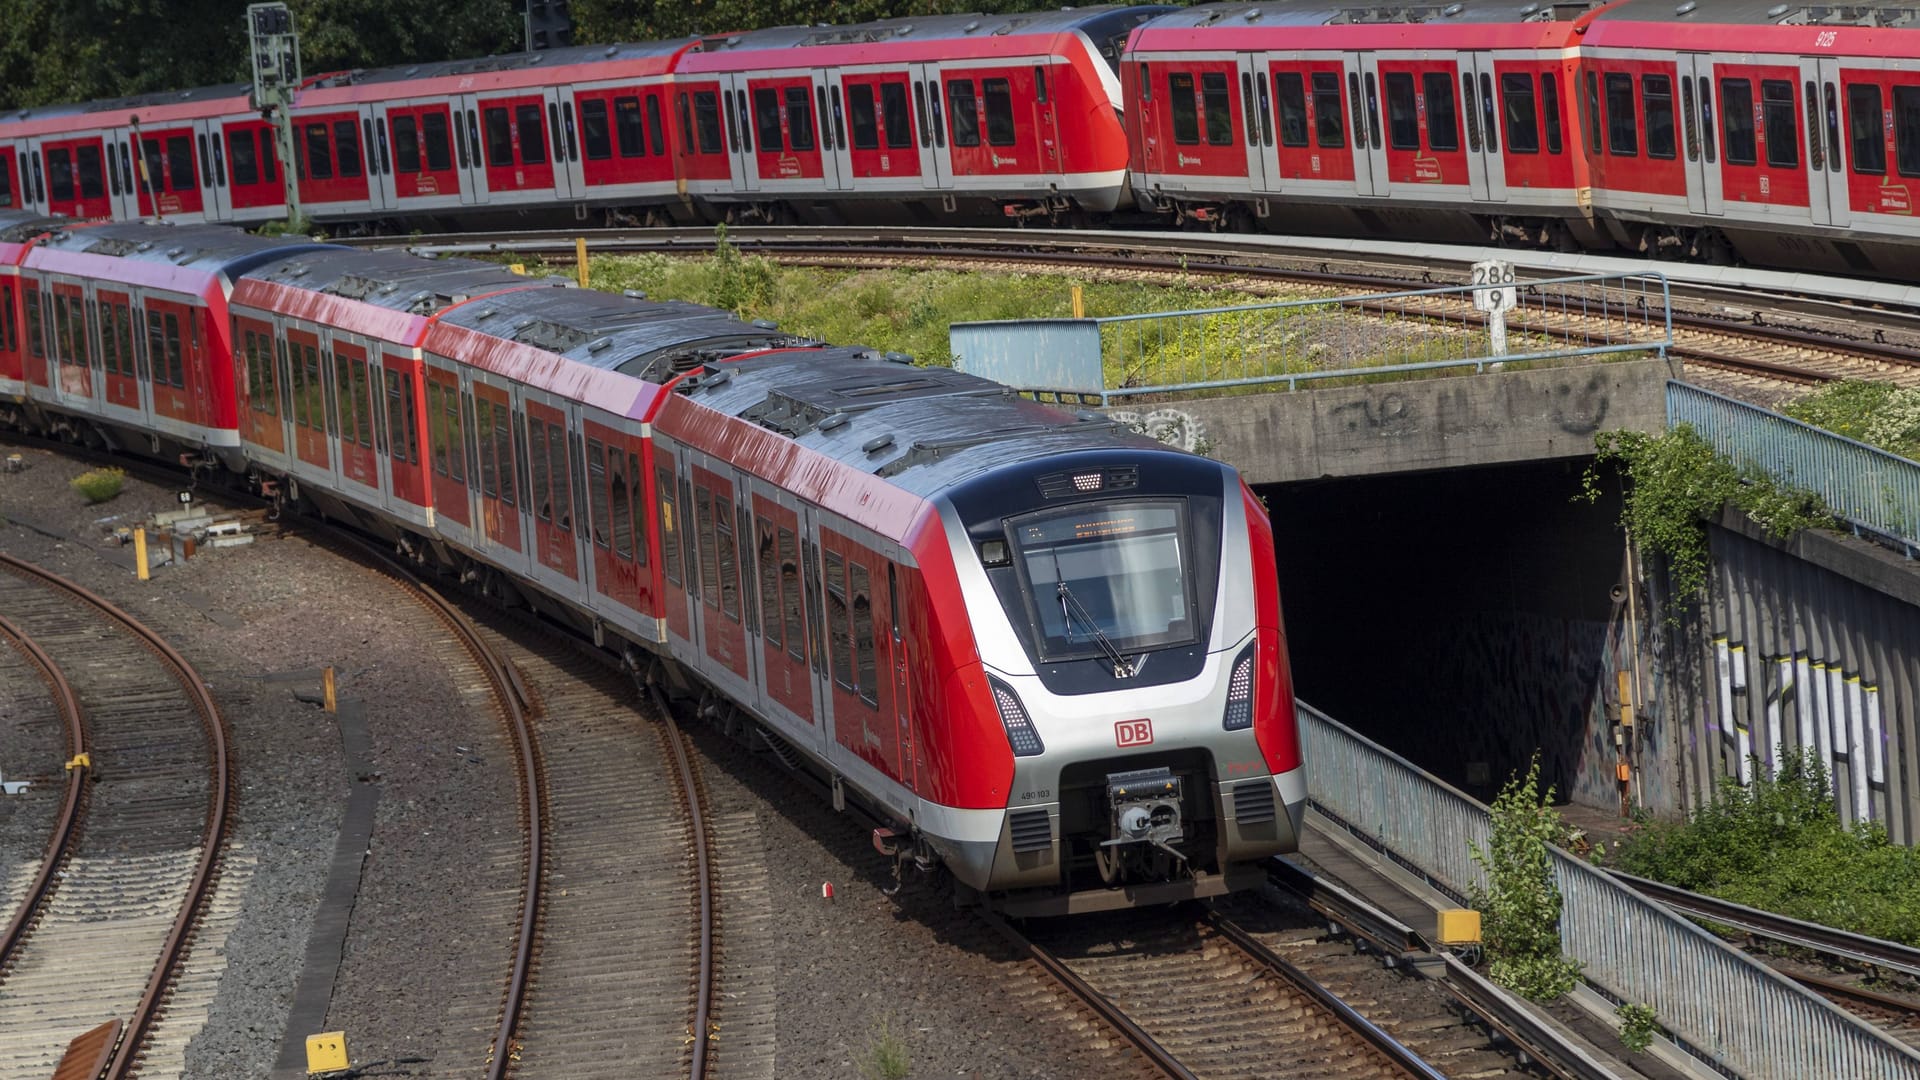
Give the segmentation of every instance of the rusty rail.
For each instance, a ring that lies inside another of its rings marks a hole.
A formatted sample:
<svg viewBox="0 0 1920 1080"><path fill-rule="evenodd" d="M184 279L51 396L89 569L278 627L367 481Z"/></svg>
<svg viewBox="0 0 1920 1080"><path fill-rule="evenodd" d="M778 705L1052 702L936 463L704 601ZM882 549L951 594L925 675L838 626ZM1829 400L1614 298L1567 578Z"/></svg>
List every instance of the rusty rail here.
<svg viewBox="0 0 1920 1080"><path fill-rule="evenodd" d="M77 836L85 800L88 765L69 764L66 799L54 827L42 867L0 940L0 972L5 971L50 892L55 874L66 859ZM69 763L86 752L86 732L84 715L75 692L54 660L19 626L0 615L0 635L11 639L23 654L37 667L53 696L55 707L65 721Z"/></svg>
<svg viewBox="0 0 1920 1080"><path fill-rule="evenodd" d="M690 1080L703 1080L706 1074L708 1029L712 1009L714 936L713 886L708 847L708 836L694 775L681 732L664 697L656 686L648 685L649 693L666 726L665 734L674 754L688 807L696 859L700 913L697 977L691 1050Z"/></svg>

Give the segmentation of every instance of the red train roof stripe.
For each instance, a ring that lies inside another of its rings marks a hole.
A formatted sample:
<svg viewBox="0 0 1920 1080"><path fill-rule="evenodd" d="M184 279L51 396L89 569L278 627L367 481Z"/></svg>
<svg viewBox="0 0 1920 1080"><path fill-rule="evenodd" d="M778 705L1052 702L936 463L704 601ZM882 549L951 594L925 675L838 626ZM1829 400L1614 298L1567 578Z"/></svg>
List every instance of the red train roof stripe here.
<svg viewBox="0 0 1920 1080"><path fill-rule="evenodd" d="M1276 25L1154 29L1149 27L1137 30L1129 47L1129 59L1138 53L1279 51L1285 53L1314 50L1506 49L1560 49L1577 43L1572 23L1545 23L1411 24L1346 24L1330 26Z"/></svg>
<svg viewBox="0 0 1920 1080"><path fill-rule="evenodd" d="M685 75L810 67L864 65L889 65L946 60L985 59L1004 56L1067 55L1075 49L1079 39L1069 33L1049 32L1041 34L1013 35L972 39L932 38L916 41L901 39L884 42L774 49L749 49L687 54L675 72Z"/></svg>
<svg viewBox="0 0 1920 1080"><path fill-rule="evenodd" d="M137 260L41 247L35 247L21 265L45 273L63 274L196 296L218 306L224 299L224 292L216 275L204 269L174 266L166 263Z"/></svg>
<svg viewBox="0 0 1920 1080"><path fill-rule="evenodd" d="M631 377L577 363L543 349L444 322L432 323L422 344L427 351L623 417L639 418L652 409L654 398L663 392L659 387Z"/></svg>
<svg viewBox="0 0 1920 1080"><path fill-rule="evenodd" d="M621 58L549 68L536 67L430 78L395 80L302 90L295 102L296 113L313 108L378 101L408 99L591 83L604 81L655 78L672 74L675 62L695 43L690 41L672 54L635 58Z"/></svg>

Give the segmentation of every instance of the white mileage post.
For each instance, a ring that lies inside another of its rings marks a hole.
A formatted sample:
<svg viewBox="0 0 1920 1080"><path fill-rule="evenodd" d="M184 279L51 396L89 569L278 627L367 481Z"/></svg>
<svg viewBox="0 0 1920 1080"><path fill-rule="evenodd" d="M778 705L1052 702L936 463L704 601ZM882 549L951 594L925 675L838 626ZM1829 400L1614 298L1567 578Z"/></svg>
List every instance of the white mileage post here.
<svg viewBox="0 0 1920 1080"><path fill-rule="evenodd" d="M1504 356L1507 352L1506 313L1517 306L1517 292L1513 264L1503 261L1488 260L1474 264L1472 268L1473 304L1476 310L1488 313L1489 353L1494 356Z"/></svg>

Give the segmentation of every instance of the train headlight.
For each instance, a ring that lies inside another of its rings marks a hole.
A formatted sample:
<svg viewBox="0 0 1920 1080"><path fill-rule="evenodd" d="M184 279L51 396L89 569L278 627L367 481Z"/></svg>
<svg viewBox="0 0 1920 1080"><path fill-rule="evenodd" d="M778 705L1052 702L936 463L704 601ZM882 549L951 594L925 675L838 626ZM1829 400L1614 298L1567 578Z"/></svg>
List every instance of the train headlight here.
<svg viewBox="0 0 1920 1080"><path fill-rule="evenodd" d="M994 699L1015 757L1036 756L1044 753L1044 745L1036 729L1019 699L1012 689L996 679L988 677Z"/></svg>
<svg viewBox="0 0 1920 1080"><path fill-rule="evenodd" d="M1223 729L1230 731L1244 730L1252 726L1253 718L1255 643L1249 643L1233 663L1230 676L1227 701L1223 719Z"/></svg>

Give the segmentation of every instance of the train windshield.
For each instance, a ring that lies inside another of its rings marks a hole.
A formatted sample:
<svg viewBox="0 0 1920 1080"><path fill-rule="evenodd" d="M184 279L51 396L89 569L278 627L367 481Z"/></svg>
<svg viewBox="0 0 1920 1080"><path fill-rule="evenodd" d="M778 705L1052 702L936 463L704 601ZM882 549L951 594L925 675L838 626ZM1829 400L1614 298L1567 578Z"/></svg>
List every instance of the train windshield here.
<svg viewBox="0 0 1920 1080"><path fill-rule="evenodd" d="M1045 511L1009 522L1008 532L1031 618L1038 631L1041 659L1050 661L1103 656L1189 642L1194 639L1186 505L1180 501L1133 501L1083 504L1067 509Z"/></svg>

